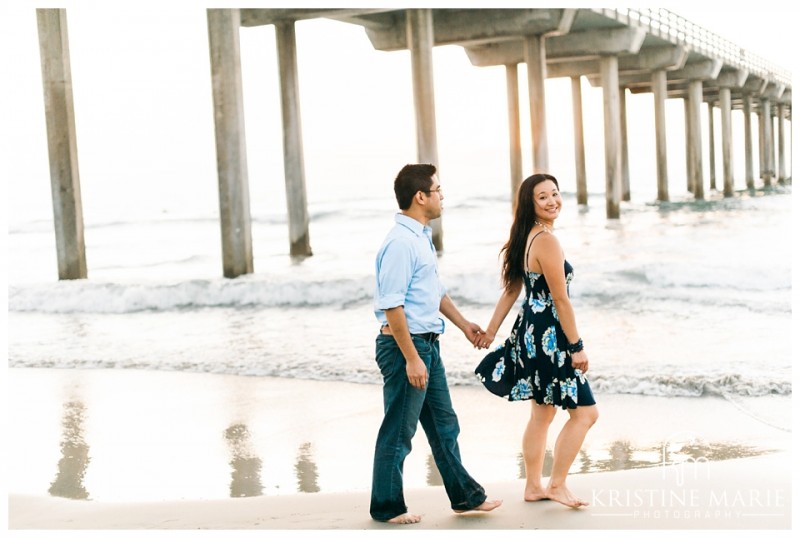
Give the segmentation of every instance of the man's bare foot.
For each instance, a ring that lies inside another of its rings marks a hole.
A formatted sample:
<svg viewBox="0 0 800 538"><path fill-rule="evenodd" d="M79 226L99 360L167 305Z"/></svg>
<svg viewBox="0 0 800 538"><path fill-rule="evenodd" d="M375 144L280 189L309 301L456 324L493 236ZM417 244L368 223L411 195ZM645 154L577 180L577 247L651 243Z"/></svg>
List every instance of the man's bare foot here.
<svg viewBox="0 0 800 538"><path fill-rule="evenodd" d="M455 513L461 514L475 511L488 512L493 510L501 505L503 501L501 500L495 500L491 501L485 501L480 505L471 509L467 510L454 510Z"/></svg>
<svg viewBox="0 0 800 538"><path fill-rule="evenodd" d="M578 508L590 504L576 496L564 485L556 487L550 486L546 489L547 498L553 500L571 508Z"/></svg>
<svg viewBox="0 0 800 538"><path fill-rule="evenodd" d="M420 522L422 518L418 515L408 514L410 513L405 513L394 517L386 521L387 523L402 524L412 524Z"/></svg>
<svg viewBox="0 0 800 538"><path fill-rule="evenodd" d="M536 488L526 488L524 494L524 500L527 502L532 502L544 500L548 500L549 499L544 489L540 487Z"/></svg>

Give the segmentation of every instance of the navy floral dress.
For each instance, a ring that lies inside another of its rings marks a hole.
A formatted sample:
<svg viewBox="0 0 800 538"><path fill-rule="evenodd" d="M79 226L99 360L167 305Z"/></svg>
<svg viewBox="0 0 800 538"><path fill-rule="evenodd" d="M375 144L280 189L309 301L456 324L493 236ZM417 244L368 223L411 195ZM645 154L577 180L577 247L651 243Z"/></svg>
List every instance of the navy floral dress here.
<svg viewBox="0 0 800 538"><path fill-rule="evenodd" d="M485 357L475 369L475 374L490 392L513 401L534 399L538 404L558 405L563 409L592 405L596 403L584 374L571 366L571 354L567 350L568 340L562 329L550 291L543 274L532 272L524 272L526 296L508 339ZM564 265L567 289L573 277L573 268L566 260Z"/></svg>

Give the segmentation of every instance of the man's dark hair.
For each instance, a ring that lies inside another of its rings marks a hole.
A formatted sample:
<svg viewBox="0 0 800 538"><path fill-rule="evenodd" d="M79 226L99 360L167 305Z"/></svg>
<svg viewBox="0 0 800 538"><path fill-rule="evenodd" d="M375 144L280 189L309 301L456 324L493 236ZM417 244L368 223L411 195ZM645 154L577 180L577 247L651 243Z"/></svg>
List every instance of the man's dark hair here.
<svg viewBox="0 0 800 538"><path fill-rule="evenodd" d="M419 191L428 192L433 184L433 176L436 172L436 167L431 164L407 164L399 172L394 182L394 189L399 208L402 210L406 210L410 208L413 197Z"/></svg>

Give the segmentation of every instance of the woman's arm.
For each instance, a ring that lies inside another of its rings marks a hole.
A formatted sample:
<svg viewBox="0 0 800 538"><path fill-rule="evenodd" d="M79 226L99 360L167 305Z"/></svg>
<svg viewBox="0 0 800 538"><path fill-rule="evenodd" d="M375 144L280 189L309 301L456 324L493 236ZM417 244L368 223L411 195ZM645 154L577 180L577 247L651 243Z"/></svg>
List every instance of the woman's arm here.
<svg viewBox="0 0 800 538"><path fill-rule="evenodd" d="M494 339L498 330L518 298L522 287L521 281L512 285L511 289L505 289L497 303L492 317L488 325L484 334L480 335L473 343L474 347L487 349Z"/></svg>
<svg viewBox="0 0 800 538"><path fill-rule="evenodd" d="M540 266L549 288L558 316L562 329L570 344L578 342L580 336L573 307L569 298L564 270L564 255L558 240L553 234L543 234L539 243L530 254ZM572 363L574 367L584 371L588 370L588 357L584 351L572 352ZM529 266L533 265L529 259Z"/></svg>

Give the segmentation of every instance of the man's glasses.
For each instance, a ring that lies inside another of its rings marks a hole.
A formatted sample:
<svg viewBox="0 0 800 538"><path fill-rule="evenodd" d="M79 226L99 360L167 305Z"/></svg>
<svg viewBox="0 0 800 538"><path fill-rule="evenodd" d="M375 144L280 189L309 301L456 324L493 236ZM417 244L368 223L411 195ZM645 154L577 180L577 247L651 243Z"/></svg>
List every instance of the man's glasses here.
<svg viewBox="0 0 800 538"><path fill-rule="evenodd" d="M420 191L427 194L436 193L440 195L441 197L443 194L442 188L443 187L439 186L438 187L434 189Z"/></svg>

